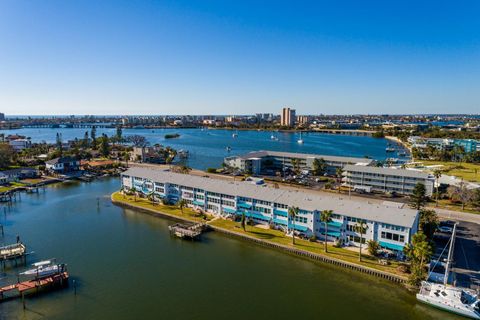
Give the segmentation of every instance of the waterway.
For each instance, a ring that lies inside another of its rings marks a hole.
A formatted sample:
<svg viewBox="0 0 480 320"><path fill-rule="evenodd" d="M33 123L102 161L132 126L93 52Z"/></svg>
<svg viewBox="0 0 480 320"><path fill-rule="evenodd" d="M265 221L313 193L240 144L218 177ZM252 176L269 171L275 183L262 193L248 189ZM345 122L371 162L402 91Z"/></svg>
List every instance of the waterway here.
<svg viewBox="0 0 480 320"><path fill-rule="evenodd" d="M386 153L385 149L391 142L385 139L359 136L349 136L319 133L307 133L302 136L305 144L298 144L297 141L300 137L299 133L285 132L255 131L257 130L238 131L238 137L233 137L234 131L230 130L175 129L123 129L124 136L135 134L145 136L151 145L157 143L178 149L188 150L190 154L189 165L193 168L204 170L209 167L220 167L224 157L242 154L252 151L261 150L269 150L330 155L358 157L362 158L366 156L382 161L390 157L400 158L397 153ZM75 138L82 139L89 129L71 128L45 128L41 129L25 128L24 129L0 131L6 135L15 133L31 137L33 142L55 142L57 132L61 134L63 141L74 140ZM97 136L105 133L110 136L115 134L116 129L102 128L97 128ZM169 133L179 133L181 137L173 139L165 139L164 135ZM272 135L279 140L271 139ZM227 147L231 147L231 151L227 151Z"/></svg>
<svg viewBox="0 0 480 320"><path fill-rule="evenodd" d="M29 263L42 259L55 257L58 261L67 263L71 276L78 284L76 296L72 287L27 299L25 312L20 300L0 303L0 319L265 319L316 319L458 319L451 315L418 303L412 294L395 284L369 276L304 259L211 232L203 235L200 242L185 241L170 237L167 227L173 222L114 206L110 201L109 195L119 187L117 178L106 178L89 183L70 182L50 186L36 194L22 194L21 199L0 220L5 226L5 243L14 242L17 233L34 254L27 259ZM16 280L17 269L7 269L1 277L1 285Z"/></svg>

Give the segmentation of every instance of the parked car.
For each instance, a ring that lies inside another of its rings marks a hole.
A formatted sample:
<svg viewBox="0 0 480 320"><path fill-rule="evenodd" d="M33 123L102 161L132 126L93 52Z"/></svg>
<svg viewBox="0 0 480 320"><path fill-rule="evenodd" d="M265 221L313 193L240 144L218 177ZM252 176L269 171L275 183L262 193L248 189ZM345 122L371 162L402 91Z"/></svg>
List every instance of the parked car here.
<svg viewBox="0 0 480 320"><path fill-rule="evenodd" d="M450 233L454 230L450 227L446 226L439 226L438 229L440 232L449 233Z"/></svg>

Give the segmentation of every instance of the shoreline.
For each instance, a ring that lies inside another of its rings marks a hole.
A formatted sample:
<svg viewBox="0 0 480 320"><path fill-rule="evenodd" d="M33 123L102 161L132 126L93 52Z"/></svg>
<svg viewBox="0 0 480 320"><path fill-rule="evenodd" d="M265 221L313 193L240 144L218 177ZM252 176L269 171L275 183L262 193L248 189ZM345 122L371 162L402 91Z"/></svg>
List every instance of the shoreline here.
<svg viewBox="0 0 480 320"><path fill-rule="evenodd" d="M236 232L217 226L212 225L207 222L206 224L210 230L221 233L225 235L251 242L262 246L267 247L281 251L301 257L310 259L342 267L348 269L378 277L405 286L407 279L398 275L353 263L339 259L334 258L281 244L276 243L266 240L260 239L244 234ZM131 209L154 216L155 217L172 219L177 221L192 222L193 220L167 213L157 210L143 207L119 200L114 199L114 195L118 192L111 193L111 200L112 204L122 207Z"/></svg>

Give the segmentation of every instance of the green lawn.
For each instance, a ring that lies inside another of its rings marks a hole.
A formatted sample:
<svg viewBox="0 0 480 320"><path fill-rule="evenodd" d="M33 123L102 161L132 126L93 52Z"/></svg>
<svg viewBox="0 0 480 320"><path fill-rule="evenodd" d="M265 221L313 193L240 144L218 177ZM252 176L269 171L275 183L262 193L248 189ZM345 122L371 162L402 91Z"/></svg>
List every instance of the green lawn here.
<svg viewBox="0 0 480 320"><path fill-rule="evenodd" d="M299 249L358 264L375 269L387 272L401 276L407 276L398 270L399 263L394 261L389 265L385 266L380 264L377 258L363 254L361 264L358 259L358 252L332 246L328 245L328 253L325 253L323 243L296 239L296 243L294 247ZM243 234L260 239L287 246L292 246L292 238L287 236L282 232L278 230L266 229L249 226L246 227L247 232L244 232L239 223L223 219L218 219L213 221L208 221L207 223L217 227ZM137 198L136 202L133 196L124 196L118 192L112 194L112 199L119 202L123 202L147 209L151 209L168 214L194 222L207 222L194 211L189 208L184 208L183 212L176 206L157 204L153 205L149 200ZM366 247L364 251L366 254Z"/></svg>
<svg viewBox="0 0 480 320"><path fill-rule="evenodd" d="M480 182L480 164L467 163L455 162L429 161L424 161L422 160L418 162L422 162L425 166L438 165L443 166L438 169L445 170L445 174L452 175L461 178L468 181L475 182Z"/></svg>
<svg viewBox="0 0 480 320"><path fill-rule="evenodd" d="M151 201L137 197L135 202L135 197L131 196L124 196L118 192L115 192L111 197L116 201L123 202L144 208L153 210L165 213L194 222L206 222L198 213L193 210L189 208L184 208L182 212L177 206L171 205L165 205L157 203L153 204Z"/></svg>
<svg viewBox="0 0 480 320"><path fill-rule="evenodd" d="M390 265L386 266L380 264L377 258L362 253L362 261L360 264L358 257L358 252L353 251L342 248L337 248L331 245L328 245L328 253L325 253L323 243L306 241L308 240L295 239L295 248L307 251L350 262L358 264L375 269L391 273L402 276L407 276L398 270L399 263L392 260ZM219 219L209 223L209 224L239 233L275 243L294 247L293 246L291 237L287 237L284 233L278 230L266 229L249 226L246 227L247 232L244 232L239 223L236 223L229 220ZM366 252L366 248L364 248L363 252Z"/></svg>

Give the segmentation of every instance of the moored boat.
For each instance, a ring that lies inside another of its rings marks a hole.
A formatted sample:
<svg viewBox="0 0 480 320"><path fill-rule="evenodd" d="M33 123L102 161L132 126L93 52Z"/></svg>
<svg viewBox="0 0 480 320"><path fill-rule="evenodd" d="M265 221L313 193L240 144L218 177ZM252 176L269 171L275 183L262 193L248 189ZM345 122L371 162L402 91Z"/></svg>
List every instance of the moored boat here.
<svg viewBox="0 0 480 320"><path fill-rule="evenodd" d="M474 319L480 319L480 301L478 295L472 290L464 288L454 287L451 286L423 281L420 291L416 296L418 300L438 308L460 315Z"/></svg>

